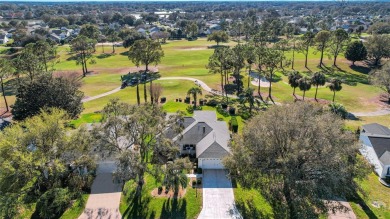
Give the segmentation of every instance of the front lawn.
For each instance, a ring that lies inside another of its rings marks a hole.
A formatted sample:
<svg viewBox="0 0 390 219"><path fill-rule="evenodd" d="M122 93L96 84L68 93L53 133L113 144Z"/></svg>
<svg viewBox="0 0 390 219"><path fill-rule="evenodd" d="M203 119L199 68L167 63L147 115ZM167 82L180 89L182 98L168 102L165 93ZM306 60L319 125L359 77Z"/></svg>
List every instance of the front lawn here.
<svg viewBox="0 0 390 219"><path fill-rule="evenodd" d="M361 194L359 194L359 198L354 200L348 200L354 212L359 219L366 219L377 218L390 219L390 188L386 187L379 182L378 176L372 173L367 177L367 179L359 182L361 186L366 194L366 198Z"/></svg>
<svg viewBox="0 0 390 219"><path fill-rule="evenodd" d="M75 201L70 208L66 210L60 218L61 219L74 219L79 217L82 213L83 212L89 196L89 194L83 194L81 198L76 200Z"/></svg>
<svg viewBox="0 0 390 219"><path fill-rule="evenodd" d="M134 194L135 192L136 184L132 181L127 182L125 186L124 191L121 198L120 209L123 218L196 218L200 212L202 207L202 194L199 190L198 192L190 186L187 187L187 191L184 197L178 199L176 198L153 197L151 193L153 189L157 188L160 184L156 182L153 176L146 174L145 180L146 182L142 190L142 196L141 203L138 202Z"/></svg>
<svg viewBox="0 0 390 219"><path fill-rule="evenodd" d="M244 188L238 183L233 181L233 184L235 200L236 205L240 213L243 218L273 218L273 210L271 206L267 201L261 194L260 192L254 189L248 189Z"/></svg>

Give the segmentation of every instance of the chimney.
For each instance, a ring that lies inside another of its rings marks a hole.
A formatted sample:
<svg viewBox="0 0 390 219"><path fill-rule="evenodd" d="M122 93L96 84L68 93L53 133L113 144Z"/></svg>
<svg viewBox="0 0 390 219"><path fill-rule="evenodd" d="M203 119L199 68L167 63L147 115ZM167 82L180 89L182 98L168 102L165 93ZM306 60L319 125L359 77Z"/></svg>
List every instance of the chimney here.
<svg viewBox="0 0 390 219"><path fill-rule="evenodd" d="M206 129L205 125L204 127L203 125L203 133L205 133Z"/></svg>

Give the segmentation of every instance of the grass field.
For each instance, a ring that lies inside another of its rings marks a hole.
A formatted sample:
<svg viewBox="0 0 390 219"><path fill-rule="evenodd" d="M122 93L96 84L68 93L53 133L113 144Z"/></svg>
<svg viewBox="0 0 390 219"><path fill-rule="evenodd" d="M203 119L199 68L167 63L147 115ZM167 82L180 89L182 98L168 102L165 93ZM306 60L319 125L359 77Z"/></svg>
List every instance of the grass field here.
<svg viewBox="0 0 390 219"><path fill-rule="evenodd" d="M234 194L236 205L241 214L244 218L273 218L273 210L271 205L265 199L260 193L260 192L254 189L245 189L239 184L233 181L234 189Z"/></svg>
<svg viewBox="0 0 390 219"><path fill-rule="evenodd" d="M170 41L166 44L162 45L165 55L161 62L157 67L162 77L173 76L183 76L194 77L205 82L212 88L219 89L220 75L210 74L205 67L207 65L209 57L214 50L207 47L215 44L203 38L193 41ZM327 67L332 73L327 74L328 78L337 76L353 84L353 86L344 84L342 90L336 94L336 100L346 106L347 110L355 112L377 110L379 107L376 100L381 91L377 88L367 84L367 74L368 70L364 67L350 67L350 62L346 60L341 54L338 60L338 69L331 66L332 61L325 58L325 63ZM120 85L120 76L136 69L133 63L130 62L126 54L127 49L120 47L116 48L116 54L111 54L111 47L106 45L104 49L107 55L102 55L102 47L98 44L95 56L96 64L92 65L88 67L91 72L88 76L82 79L83 84L81 89L87 97L97 95L112 90ZM127 88L122 91L109 97L86 104L84 113L89 113L100 110L109 99L117 97L131 103L135 103L135 95L134 88ZM58 47L58 53L60 57L55 67L55 71L76 71L81 72L81 66L76 65L75 61L71 59L69 45ZM287 83L287 77L279 73L279 81L273 84L273 95L275 100L280 102L293 101L292 90ZM191 85L189 82L177 81L163 82L165 90L163 95L169 97L183 96L179 92L185 93ZM318 67L320 53L314 54L313 48L310 52L308 62L308 68L314 72L322 69ZM306 72L309 70L304 67L304 55L299 53L295 53L295 70ZM326 86L319 89L318 99L332 100L332 93ZM14 102L14 92L7 92L10 105ZM312 98L316 89L312 88L306 95L307 98ZM244 84L247 85L247 79L245 71L243 69ZM286 57L291 60L292 52L286 52ZM262 88L261 93L268 94L268 88ZM6 83L6 89L10 91L12 84ZM4 101L0 99L0 106L4 106ZM234 46L236 42L231 42L227 45ZM297 95L302 95L298 88ZM285 70L291 70L290 67L285 67ZM141 65L139 69L145 68ZM126 92L130 96L125 96Z"/></svg>

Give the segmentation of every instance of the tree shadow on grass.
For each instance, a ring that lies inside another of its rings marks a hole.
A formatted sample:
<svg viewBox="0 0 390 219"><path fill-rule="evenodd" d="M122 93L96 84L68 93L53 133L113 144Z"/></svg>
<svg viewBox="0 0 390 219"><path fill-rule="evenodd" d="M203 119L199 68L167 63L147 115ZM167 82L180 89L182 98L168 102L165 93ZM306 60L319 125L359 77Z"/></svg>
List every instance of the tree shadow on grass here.
<svg viewBox="0 0 390 219"><path fill-rule="evenodd" d="M163 207L161 213L161 218L183 218L183 219L187 218L186 205L187 207L186 199L168 198L168 200L164 201Z"/></svg>
<svg viewBox="0 0 390 219"><path fill-rule="evenodd" d="M148 214L150 214L150 218L155 218L155 211L149 211L148 206L151 200L151 197L147 195L142 196L141 201L139 201L139 197L135 195L135 191L132 191L127 198L126 201L128 204L128 206L124 213L123 212L122 218L147 218ZM143 194L147 191L142 191Z"/></svg>
<svg viewBox="0 0 390 219"><path fill-rule="evenodd" d="M5 95L8 96L16 95L17 93L17 89L19 86L18 80L20 79L14 78L12 79L11 79L5 82L4 85ZM0 91L1 93L1 89Z"/></svg>
<svg viewBox="0 0 390 219"><path fill-rule="evenodd" d="M126 51L119 54L123 56L128 56L129 52L130 51Z"/></svg>
<svg viewBox="0 0 390 219"><path fill-rule="evenodd" d="M96 56L96 58L101 59L110 58L108 57L115 56L115 54L111 53L101 53L103 54L98 54L100 55Z"/></svg>
<svg viewBox="0 0 390 219"><path fill-rule="evenodd" d="M368 74L372 69L372 68L364 66L352 65L351 64L350 69L351 69L360 73L364 74Z"/></svg>
<svg viewBox="0 0 390 219"><path fill-rule="evenodd" d="M269 219L274 218L269 215L264 214L261 210L255 207L256 205L254 202L254 200L250 198L250 199L244 201L240 200L241 201L236 201L236 206L240 213L243 218L254 218L265 219Z"/></svg>
<svg viewBox="0 0 390 219"><path fill-rule="evenodd" d="M349 203L350 202L353 202L359 206L361 206L360 207L370 219L378 219L378 218L375 214L371 209L361 197L361 196L356 193L353 196L353 197L348 198Z"/></svg>
<svg viewBox="0 0 390 219"><path fill-rule="evenodd" d="M344 82L342 83L344 83L351 86L356 86L358 82L359 83L365 84L369 84L369 80L367 74L356 74L347 72L344 70L334 66L330 67L326 66L323 66L323 69L328 78L338 78Z"/></svg>

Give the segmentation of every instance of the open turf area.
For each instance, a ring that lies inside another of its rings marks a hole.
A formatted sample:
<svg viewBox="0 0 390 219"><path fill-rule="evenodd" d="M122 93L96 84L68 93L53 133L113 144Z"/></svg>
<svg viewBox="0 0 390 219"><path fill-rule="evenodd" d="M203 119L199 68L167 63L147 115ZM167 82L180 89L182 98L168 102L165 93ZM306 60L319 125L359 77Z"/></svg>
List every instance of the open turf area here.
<svg viewBox="0 0 390 219"><path fill-rule="evenodd" d="M220 76L215 74L210 74L206 68L209 57L214 50L207 47L214 45L214 42L208 42L205 38L201 38L195 41L188 41L184 40L176 41L168 41L168 43L162 45L165 55L161 62L157 67L162 77L170 77L174 76L191 77L204 81L210 87L216 89L220 89ZM378 88L368 84L368 78L367 74L369 70L362 63L356 62L361 67L351 67L349 62L341 54L337 61L338 67L331 67L332 61L326 58L324 59L328 78L339 77L346 82L343 86L342 90L336 94L336 101L343 104L350 112L361 112L374 111L380 109L384 105L379 101L379 97L382 91ZM96 64L87 66L91 73L86 77L81 79L83 83L81 90L84 92L86 97L97 95L114 89L120 86L120 76L137 69L129 60L127 56L127 49L122 47L116 47L116 54L111 54L112 46L105 46L104 50L107 54L102 53L103 49L97 44L95 56ZM89 102L84 105L85 109L83 114L98 111L112 98L119 98L124 101L131 103L136 103L135 87L128 87L119 92L106 97ZM293 101L292 89L287 83L287 77L279 72L273 85L273 96L275 101L282 102L286 102ZM58 47L59 60L55 67L55 71L68 72L81 72L81 66L77 66L70 53L70 49L68 45ZM185 81L171 81L157 82L163 84L164 89L163 96L165 96L170 100L180 97L184 97L188 88L192 86L191 82ZM304 55L299 53L295 53L295 69L309 75L309 68L312 72L323 70L318 67L320 53L314 54L314 49L311 49L308 61L308 70L304 66ZM326 86L319 88L318 97L327 101L331 101L333 94ZM6 89L10 104L14 102L14 97L15 92L11 90L12 83L6 83ZM315 90L312 86L312 89L305 94L307 99L313 98ZM242 71L244 85L247 85L247 74L245 68ZM268 95L268 88L261 88L262 95ZM286 52L287 59L292 59L292 51ZM297 89L297 95L299 99L302 93ZM234 46L236 42L231 42L226 45ZM291 66L286 66L284 70L291 70ZM0 105L3 106L4 101L0 99ZM140 66L138 70L142 70L145 66ZM141 87L141 97L143 96Z"/></svg>

